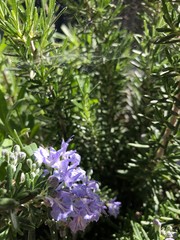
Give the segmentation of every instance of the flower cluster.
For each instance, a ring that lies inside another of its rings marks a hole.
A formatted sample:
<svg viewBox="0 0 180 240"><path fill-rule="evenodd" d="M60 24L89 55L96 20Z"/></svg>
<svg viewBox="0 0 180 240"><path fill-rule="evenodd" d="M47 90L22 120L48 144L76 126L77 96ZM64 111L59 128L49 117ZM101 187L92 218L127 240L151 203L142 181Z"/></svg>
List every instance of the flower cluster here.
<svg viewBox="0 0 180 240"><path fill-rule="evenodd" d="M100 197L97 193L99 186L97 182L89 179L84 170L79 166L81 158L79 154L72 150L67 151L67 148L72 138L71 138L66 142L62 142L61 148L57 151L52 147L48 150L41 147L34 153L35 157L39 164L44 164L46 167L46 175L49 170L48 184L49 186L48 195L46 199L47 204L51 207L51 217L56 221L62 221L66 223L70 227L71 231L75 233L79 230L83 231L90 222L94 221L98 221L99 217L104 213L104 214L108 213L116 218L119 212L120 202L116 202L115 200L111 200L107 203L103 202Z"/></svg>

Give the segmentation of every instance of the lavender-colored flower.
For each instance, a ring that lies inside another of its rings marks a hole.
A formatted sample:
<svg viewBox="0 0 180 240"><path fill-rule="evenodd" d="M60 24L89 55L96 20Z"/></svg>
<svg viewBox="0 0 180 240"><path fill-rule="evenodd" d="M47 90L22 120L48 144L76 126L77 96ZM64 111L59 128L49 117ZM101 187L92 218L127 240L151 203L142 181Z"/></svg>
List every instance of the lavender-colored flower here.
<svg viewBox="0 0 180 240"><path fill-rule="evenodd" d="M39 147L34 153L34 155L36 159L40 166L43 162L44 164L49 155L47 150L41 147Z"/></svg>
<svg viewBox="0 0 180 240"><path fill-rule="evenodd" d="M52 147L48 150L41 147L34 153L36 159L39 164L43 163L49 168L48 173L52 172L52 175L48 176L48 182L49 186L47 195L49 195L45 198L45 202L47 206L51 207L51 217L56 221L64 221L70 228L72 232L83 231L90 222L94 221L98 221L100 217L103 213L106 213L104 209L106 208L109 214L116 217L119 212L119 208L121 203L114 200L109 201L106 206L97 193L99 186L97 182L88 178L85 171L81 168L79 166L81 158L74 150L67 151L67 148L72 138L71 138L66 142L62 141L61 148L57 151Z"/></svg>
<svg viewBox="0 0 180 240"><path fill-rule="evenodd" d="M86 177L86 172L81 168L80 167L70 168L67 165L66 169L65 167L60 167L63 165L60 165L59 169L55 169L53 172L53 176L57 178L61 184L62 186L62 182L66 187L71 187L73 183L81 181L85 181L84 180ZM62 160L61 163L62 161L64 162L66 160ZM58 187L61 188L61 186Z"/></svg>
<svg viewBox="0 0 180 240"><path fill-rule="evenodd" d="M73 233L75 233L80 230L80 231L84 231L87 226L89 223L90 222L86 220L83 216L79 215L78 215L72 219L69 223L69 225L68 225Z"/></svg>
<svg viewBox="0 0 180 240"><path fill-rule="evenodd" d="M64 139L61 144L61 149L63 153L65 153L69 145L69 142L72 141L73 137L72 135L65 143Z"/></svg>
<svg viewBox="0 0 180 240"><path fill-rule="evenodd" d="M75 169L72 169L68 170L64 176L64 182L66 186L70 187L74 184L73 183L82 181L84 180L86 175L85 176L86 172L84 170L79 167Z"/></svg>
<svg viewBox="0 0 180 240"><path fill-rule="evenodd" d="M71 188L71 192L77 197L80 198L82 198L87 196L87 190L86 192L87 188L85 184L75 183L74 183Z"/></svg>
<svg viewBox="0 0 180 240"><path fill-rule="evenodd" d="M104 204L98 195L94 192L94 194L92 191L91 195L88 194L89 186L84 184L76 184L75 186L73 185L74 188L70 191L74 194L74 199L73 203L74 213L76 215L83 215L86 220L93 221L97 221L102 213L103 213L104 205Z"/></svg>
<svg viewBox="0 0 180 240"><path fill-rule="evenodd" d="M87 179L86 177L86 181L81 183L78 182L73 184L72 183L71 192L78 197L83 198L94 199L92 200L100 199L98 195L97 196L96 192L98 188L98 186L97 182L93 181L87 181Z"/></svg>
<svg viewBox="0 0 180 240"><path fill-rule="evenodd" d="M83 231L90 222L94 221L98 221L99 217L100 217L101 213L100 207L92 200L84 198L78 199L80 198L77 198L74 203L73 206L73 211L70 215L71 219L73 219L69 222L69 226L73 233L74 232L78 232L76 231L81 230ZM92 207L92 209L89 208ZM93 206L90 206L91 205Z"/></svg>
<svg viewBox="0 0 180 240"><path fill-rule="evenodd" d="M92 180L90 180L86 179L87 188L87 192L88 196L92 198L93 197L94 199L95 194L93 194L99 190L99 185L96 181Z"/></svg>
<svg viewBox="0 0 180 240"><path fill-rule="evenodd" d="M71 138L66 142L62 141L61 148L57 151L52 147L48 150L44 148L40 147L35 151L34 155L36 159L40 165L43 163L48 166L52 168L59 168L61 164L60 159L62 156L62 159L65 154L68 156L66 157L65 155L65 158L69 157L70 153L74 152L75 151L69 151L70 152L68 155L68 152L66 152L68 145L72 138Z"/></svg>
<svg viewBox="0 0 180 240"><path fill-rule="evenodd" d="M88 209L88 217L91 217L89 218L91 221L95 221L97 222L102 214L103 212L104 214L104 204L101 200L99 196L96 194L95 196L94 194L94 199L90 201L89 202L87 205ZM85 216L86 218L87 216L87 215Z"/></svg>
<svg viewBox="0 0 180 240"><path fill-rule="evenodd" d="M95 195L96 196L92 199L86 198L77 199L76 203L74 203L74 212L81 215L83 214L85 218L90 220L93 221L97 221L97 217L99 220L100 215L101 215L103 203L100 199L99 196Z"/></svg>
<svg viewBox="0 0 180 240"><path fill-rule="evenodd" d="M36 150L34 154L35 156L35 157L40 165L43 163L48 166L54 168L59 168L60 164L59 157L60 159L60 152L55 150L55 149L51 147L49 150L45 149L41 147L39 147L38 150Z"/></svg>
<svg viewBox="0 0 180 240"><path fill-rule="evenodd" d="M63 158L64 161L61 162L61 168L64 169L64 168L69 170L70 169L76 168L80 163L81 158L79 154L77 154L75 150L69 150L71 151L66 151L68 152L64 153Z"/></svg>
<svg viewBox="0 0 180 240"><path fill-rule="evenodd" d="M59 191L54 199L51 198L52 201L51 204L52 209L51 214L52 218L57 221L66 221L68 217L73 210L72 200L71 193L69 192L63 191Z"/></svg>
<svg viewBox="0 0 180 240"><path fill-rule="evenodd" d="M108 208L108 213L116 218L119 213L119 209L121 205L121 203L117 201L116 201L113 199L111 200L106 204Z"/></svg>

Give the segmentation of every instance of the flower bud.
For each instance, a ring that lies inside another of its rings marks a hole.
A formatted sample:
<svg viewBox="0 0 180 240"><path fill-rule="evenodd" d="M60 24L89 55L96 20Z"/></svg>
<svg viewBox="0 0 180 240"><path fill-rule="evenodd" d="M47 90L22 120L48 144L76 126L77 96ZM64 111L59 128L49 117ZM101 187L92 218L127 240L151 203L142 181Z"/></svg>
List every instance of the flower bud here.
<svg viewBox="0 0 180 240"><path fill-rule="evenodd" d="M16 165L17 163L17 159L14 153L11 152L9 156L9 161L12 165Z"/></svg>
<svg viewBox="0 0 180 240"><path fill-rule="evenodd" d="M20 151L21 150L19 145L15 145L13 149L13 150L15 153L19 153Z"/></svg>
<svg viewBox="0 0 180 240"><path fill-rule="evenodd" d="M57 192L53 189L55 188L50 188L52 187L48 188L48 195L52 197L53 198L55 198L57 196Z"/></svg>
<svg viewBox="0 0 180 240"><path fill-rule="evenodd" d="M171 225L168 225L166 229L166 230L171 232L173 229Z"/></svg>
<svg viewBox="0 0 180 240"><path fill-rule="evenodd" d="M34 162L32 165L32 171L35 172L36 172L37 166Z"/></svg>
<svg viewBox="0 0 180 240"><path fill-rule="evenodd" d="M44 177L48 175L49 174L49 170L45 169L44 168L42 176Z"/></svg>
<svg viewBox="0 0 180 240"><path fill-rule="evenodd" d="M154 225L156 231L159 231L161 228L161 224L159 220L158 219L154 219L153 221L153 225Z"/></svg>
<svg viewBox="0 0 180 240"><path fill-rule="evenodd" d="M30 175L31 179L34 179L36 177L36 173L35 172L31 172Z"/></svg>
<svg viewBox="0 0 180 240"><path fill-rule="evenodd" d="M173 232L173 238L175 238L176 239L178 235L177 232Z"/></svg>
<svg viewBox="0 0 180 240"><path fill-rule="evenodd" d="M7 192L7 190L2 188L0 190L0 194L1 196L6 194Z"/></svg>
<svg viewBox="0 0 180 240"><path fill-rule="evenodd" d="M9 157L8 151L5 149L3 149L1 153L3 158L6 158L4 159L8 160L8 155Z"/></svg>
<svg viewBox="0 0 180 240"><path fill-rule="evenodd" d="M25 175L22 171L20 179L20 183L24 183L25 181Z"/></svg>
<svg viewBox="0 0 180 240"><path fill-rule="evenodd" d="M173 238L173 236L172 232L168 231L167 233L166 231L166 237L169 238Z"/></svg>
<svg viewBox="0 0 180 240"><path fill-rule="evenodd" d="M26 162L29 168L32 169L32 160L31 159L27 159Z"/></svg>
<svg viewBox="0 0 180 240"><path fill-rule="evenodd" d="M20 160L24 160L26 157L26 153L24 152L20 152L18 153L18 157Z"/></svg>
<svg viewBox="0 0 180 240"><path fill-rule="evenodd" d="M48 218L45 222L45 225L49 225L47 226L52 227L54 223L53 224L53 220L49 219ZM46 206L50 207L51 206L45 203Z"/></svg>
<svg viewBox="0 0 180 240"><path fill-rule="evenodd" d="M48 183L52 188L56 188L59 184L59 182L58 178L54 176L50 176L48 179Z"/></svg>

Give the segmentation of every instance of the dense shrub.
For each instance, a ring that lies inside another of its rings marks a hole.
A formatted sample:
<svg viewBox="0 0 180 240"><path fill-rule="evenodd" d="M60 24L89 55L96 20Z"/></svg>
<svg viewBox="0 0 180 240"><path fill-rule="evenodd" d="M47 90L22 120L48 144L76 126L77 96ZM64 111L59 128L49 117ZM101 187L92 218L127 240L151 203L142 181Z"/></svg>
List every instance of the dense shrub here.
<svg viewBox="0 0 180 240"><path fill-rule="evenodd" d="M77 233L72 239L164 239L173 235L167 232L178 232L180 221L179 214L179 196L180 174L179 161L180 154L179 147L179 79L180 70L179 61L179 31L180 23L179 14L180 10L177 1L142 1L141 7L137 11L139 31L132 32L126 29L124 19L132 16L126 16L128 7L121 0L117 1L106 0L96 1L79 1L69 0L65 1L45 0L39 1L31 0L11 0L0 2L0 27L1 31L0 56L0 137L2 154L4 150L11 151L15 144L20 145L21 151L25 151L29 158L34 161L33 153L37 148L36 144L44 147L53 146L58 150L62 139L66 140L74 134L74 140L70 147L77 150L82 158L81 163L84 169L97 180L101 182L101 198L105 200L116 197L122 202L121 210L117 219L104 217L97 223L90 224L83 233ZM42 216L40 221L35 221L36 216L29 220L22 229L29 234L29 239L42 239L58 239L58 234L50 236L47 220L47 216L41 213L45 212L44 207L33 211ZM22 232L14 226L14 215L9 215L9 204L5 209L7 216L0 212L1 239L5 239L4 235L10 229L6 239L26 239ZM43 184L37 178L27 203L31 211L37 203ZM7 188L8 166L2 158L0 167L1 175L0 183L3 188ZM18 199L12 195L12 204L11 211L17 208ZM28 175L33 169L22 163L21 167ZM9 197L4 189L1 194L1 199ZM22 190L20 175L17 173L20 191ZM71 238L68 231L63 237ZM51 222L50 227L56 229L55 224ZM22 226L22 219L18 216L20 222Z"/></svg>

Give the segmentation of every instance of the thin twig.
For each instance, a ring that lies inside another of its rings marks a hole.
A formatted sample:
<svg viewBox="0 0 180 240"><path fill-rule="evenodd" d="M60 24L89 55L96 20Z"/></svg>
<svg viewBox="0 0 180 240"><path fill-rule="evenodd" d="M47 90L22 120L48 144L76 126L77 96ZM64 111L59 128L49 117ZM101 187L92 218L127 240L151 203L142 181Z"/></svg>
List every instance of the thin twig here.
<svg viewBox="0 0 180 240"><path fill-rule="evenodd" d="M160 146L157 151L156 156L155 158L158 159L163 157L164 156L164 152L166 147L168 144L172 131L173 130L168 127L166 128L160 143ZM175 95L175 99L177 99L177 101L173 104L172 111L173 114L170 119L170 126L174 127L172 128L176 128L176 127L178 123L178 120L180 112L180 108L177 106L177 102L179 102L180 100L180 81L178 87L178 92L176 96Z"/></svg>

